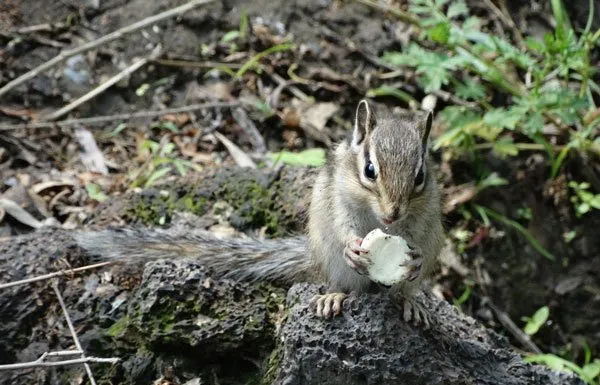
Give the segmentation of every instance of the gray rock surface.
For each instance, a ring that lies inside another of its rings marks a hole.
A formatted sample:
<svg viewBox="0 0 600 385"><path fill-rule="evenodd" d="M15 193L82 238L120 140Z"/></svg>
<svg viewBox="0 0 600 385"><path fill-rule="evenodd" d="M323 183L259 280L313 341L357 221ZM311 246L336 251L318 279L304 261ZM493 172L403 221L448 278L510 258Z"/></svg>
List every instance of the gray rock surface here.
<svg viewBox="0 0 600 385"><path fill-rule="evenodd" d="M277 357L272 361L278 363L279 370L273 383L289 385L304 384L336 385L361 384L508 384L512 385L531 384L555 385L584 384L581 380L570 374L555 372L545 367L524 363L520 356L510 349L505 339L494 332L479 325L474 319L463 314L446 302L433 298L424 299L423 303L437 320L428 331L404 323L399 309L389 302L385 295L363 295L351 301L342 314L333 320L319 320L309 310L310 299L319 292L317 285L299 284L292 287L288 294L289 315L278 342Z"/></svg>

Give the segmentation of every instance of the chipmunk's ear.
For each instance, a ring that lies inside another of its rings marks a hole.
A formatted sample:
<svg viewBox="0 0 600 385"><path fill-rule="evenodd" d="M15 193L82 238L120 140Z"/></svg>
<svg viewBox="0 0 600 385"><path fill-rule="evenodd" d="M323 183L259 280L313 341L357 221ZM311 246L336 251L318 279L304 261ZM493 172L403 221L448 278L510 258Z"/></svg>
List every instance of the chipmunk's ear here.
<svg viewBox="0 0 600 385"><path fill-rule="evenodd" d="M433 115L433 111L429 110L431 111L428 111L424 121L421 125L421 133L422 143L423 153L427 152L428 141L432 126Z"/></svg>
<svg viewBox="0 0 600 385"><path fill-rule="evenodd" d="M353 146L357 146L361 144L370 132L371 132L374 125L374 108L366 99L362 99L359 103L357 107L355 119L353 138L352 142Z"/></svg>

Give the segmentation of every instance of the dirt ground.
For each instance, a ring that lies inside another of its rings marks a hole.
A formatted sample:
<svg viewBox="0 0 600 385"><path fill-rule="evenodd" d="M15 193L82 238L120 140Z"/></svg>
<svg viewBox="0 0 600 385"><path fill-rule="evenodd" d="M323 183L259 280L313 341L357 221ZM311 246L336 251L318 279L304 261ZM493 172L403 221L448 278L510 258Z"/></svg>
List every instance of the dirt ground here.
<svg viewBox="0 0 600 385"><path fill-rule="evenodd" d="M178 170L185 168L187 179L203 170L238 164L248 157L261 164L266 152L329 147L349 132L356 103L374 86L403 84L420 101L424 96L407 72L385 77L391 70L377 59L383 52L400 48L416 36L410 27L375 9L353 1L304 0L288 1L216 1L107 43L69 59L0 96L0 197L15 202L34 217L34 223L54 223L68 230L82 227L97 212L101 200L148 186L153 179L166 184L182 178ZM582 359L586 344L596 358L600 351L600 242L597 236L600 220L597 214L576 218L562 192L567 188L563 179L546 184L547 166L532 153L507 160L485 159L486 164L509 181L509 185L489 189L472 200L518 221L558 258L553 262L536 252L520 234L498 222L489 227L475 218L466 218L460 205L447 207L445 224L449 234L468 234L461 244L452 236L453 244L436 279L435 291L451 302L470 291L460 309L509 338L518 349L527 350L506 325L504 314L522 329L525 318L544 305L550 306L550 320L532 340L543 352L561 353L568 350L574 360ZM0 5L0 86L66 50L183 3L175 0L104 0L70 1L4 0ZM218 102L237 103L255 108L209 108L93 124L85 123L37 128L18 128L13 125L39 121L124 69L139 58L147 58L159 44L161 53L131 75L58 120L152 111L200 103ZM474 169L458 159L449 164L438 151L433 154L441 171L447 201L458 197L474 177ZM8 238L34 231L26 214L1 210L0 237ZM516 20L524 19L531 34L548 29L547 18L530 16L522 2L513 1L510 8ZM234 75L259 52L279 46L279 51L259 59L260 69ZM377 97L375 102L402 108L410 108L392 97ZM582 167L576 160L565 166L565 173L579 173ZM158 176L157 156L173 167ZM567 244L561 234L576 229L577 238ZM255 235L272 235L264 228L245 229ZM484 16L490 11L473 1L472 8ZM0 354L0 363L15 360L14 354ZM439 135L444 125L436 118L433 135ZM518 216L525 206L530 208L530 219ZM246 36L234 33L247 21ZM490 30L497 21L489 15ZM157 155L165 146L172 149ZM295 229L282 229L279 235Z"/></svg>

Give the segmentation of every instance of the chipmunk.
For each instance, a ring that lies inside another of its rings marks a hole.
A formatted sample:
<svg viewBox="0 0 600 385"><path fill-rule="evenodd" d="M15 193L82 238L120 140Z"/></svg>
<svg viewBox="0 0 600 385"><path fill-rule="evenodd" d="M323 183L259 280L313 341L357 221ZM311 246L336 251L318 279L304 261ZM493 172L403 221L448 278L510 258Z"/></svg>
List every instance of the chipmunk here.
<svg viewBox="0 0 600 385"><path fill-rule="evenodd" d="M379 288L365 274L370 261L367 250L361 247L362 238L373 229L382 228L387 233L404 237L412 251L409 272L401 283L388 290L393 298L403 305L403 318L408 322L429 324L428 315L415 299L423 280L431 275L444 240L441 213L441 196L428 152L428 140L432 122L431 111L424 117L419 113L395 115L387 111L377 111L369 101L361 100L357 106L353 133L337 146L318 175L313 189L308 222L308 235L269 240L249 239L219 239L204 231L177 233L167 230L145 230L130 228L76 233L75 238L79 245L93 255L126 261L142 261L161 258L191 257L210 267L221 277L248 281L271 280L290 284L302 281L325 281L328 285L327 293L314 297L312 303L316 316L327 318L339 314L348 295Z"/></svg>

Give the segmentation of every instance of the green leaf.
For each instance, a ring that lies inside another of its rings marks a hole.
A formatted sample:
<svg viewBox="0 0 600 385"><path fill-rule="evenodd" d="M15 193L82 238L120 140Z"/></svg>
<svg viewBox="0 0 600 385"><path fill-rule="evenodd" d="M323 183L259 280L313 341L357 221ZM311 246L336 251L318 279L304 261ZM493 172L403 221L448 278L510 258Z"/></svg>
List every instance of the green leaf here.
<svg viewBox="0 0 600 385"><path fill-rule="evenodd" d="M87 192L90 198L99 202L102 202L108 199L108 198L100 188L99 186L93 183L87 183L85 186Z"/></svg>
<svg viewBox="0 0 600 385"><path fill-rule="evenodd" d="M449 5L447 12L447 17L449 18L453 18L462 15L467 15L469 11L468 7L464 1L455 1Z"/></svg>
<svg viewBox="0 0 600 385"><path fill-rule="evenodd" d="M455 146L456 147L460 146L465 140L469 138L470 133L467 127L474 124L477 124L481 119L480 115L474 111L463 106L448 106L441 111L440 114L441 119L446 123L448 127L435 141L433 148L436 150L443 147Z"/></svg>
<svg viewBox="0 0 600 385"><path fill-rule="evenodd" d="M555 256L542 246L536 238L526 229L519 223L500 214L488 208L474 204L475 208L485 213L490 217L506 225L511 227L516 230L524 236L534 249L546 258L552 261L556 260Z"/></svg>
<svg viewBox="0 0 600 385"><path fill-rule="evenodd" d="M568 243L569 243L576 237L577 233L575 230L573 230L563 233L563 238L567 244Z"/></svg>
<svg viewBox="0 0 600 385"><path fill-rule="evenodd" d="M526 46L531 50L535 52L541 53L545 51L545 47L543 43L537 39L536 39L532 37L527 37L525 41Z"/></svg>
<svg viewBox="0 0 600 385"><path fill-rule="evenodd" d="M385 52L381 58L382 61L390 65L397 67L405 66L416 67L419 63L416 57L400 52Z"/></svg>
<svg viewBox="0 0 600 385"><path fill-rule="evenodd" d="M179 129L173 122L169 121L161 121L159 124L151 126L154 128L157 128L166 130L170 131L174 133L178 133L179 131Z"/></svg>
<svg viewBox="0 0 600 385"><path fill-rule="evenodd" d="M240 36L240 31L238 30L233 30L228 32L221 38L221 42L224 43L228 43L233 41L239 38Z"/></svg>
<svg viewBox="0 0 600 385"><path fill-rule="evenodd" d="M508 184L507 180L499 176L497 172L492 172L484 179L479 182L477 187L478 191L481 191L486 188L491 187L499 186Z"/></svg>
<svg viewBox="0 0 600 385"><path fill-rule="evenodd" d="M285 151L266 154L272 161L280 161L285 164L293 166L312 166L316 167L324 165L326 160L325 155L325 150L321 148L312 148L314 149L309 149L296 153Z"/></svg>
<svg viewBox="0 0 600 385"><path fill-rule="evenodd" d="M595 365L589 368L587 372L582 368L570 361L564 359L553 354L538 354L524 357L524 361L530 363L540 363L544 364L552 369L559 371L567 371L575 373L583 380L589 384L593 385L594 378L589 376L588 373L593 375L596 371ZM593 362L599 361L597 359Z"/></svg>
<svg viewBox="0 0 600 385"><path fill-rule="evenodd" d="M544 125L544 120L542 114L538 111L534 111L526 115L523 125L523 129L524 127L526 133L530 135L538 134L542 129Z"/></svg>
<svg viewBox="0 0 600 385"><path fill-rule="evenodd" d="M116 136L120 133L126 128L127 128L127 124L125 123L120 123L120 124L116 126L114 130L108 135L109 139L110 137L114 137Z"/></svg>
<svg viewBox="0 0 600 385"><path fill-rule="evenodd" d="M453 301L455 306L459 306L465 303L469 298L472 292L472 285L468 284L467 284L464 291L463 292L459 298Z"/></svg>
<svg viewBox="0 0 600 385"><path fill-rule="evenodd" d="M535 312L533 316L528 320L524 328L524 331L526 334L531 336L537 333L541 327L545 324L548 318L549 314L549 306L543 306Z"/></svg>
<svg viewBox="0 0 600 385"><path fill-rule="evenodd" d="M565 146L560 152L559 154L552 163L551 172L551 179L554 179L557 175L567 155L570 150L570 146Z"/></svg>
<svg viewBox="0 0 600 385"><path fill-rule="evenodd" d="M138 97L140 97L142 96L149 90L150 86L148 83L145 83L138 87L135 92Z"/></svg>
<svg viewBox="0 0 600 385"><path fill-rule="evenodd" d="M144 185L144 187L148 187L164 176L171 171L170 167L165 167L155 171L149 176Z"/></svg>
<svg viewBox="0 0 600 385"><path fill-rule="evenodd" d="M600 374L600 359L595 359L594 361L583 366L582 371L585 377L589 379L589 380L593 380L597 378Z"/></svg>
<svg viewBox="0 0 600 385"><path fill-rule="evenodd" d="M492 150L502 158L509 156L514 156L518 155L519 150L517 146L513 142L512 138L503 138L493 142Z"/></svg>
<svg viewBox="0 0 600 385"><path fill-rule="evenodd" d="M438 24L432 28L428 29L427 33L430 39L435 42L442 44L447 44L450 34L450 25L448 22L444 22Z"/></svg>
<svg viewBox="0 0 600 385"><path fill-rule="evenodd" d="M486 89L480 84L471 78L467 78L464 83L460 83L456 85L455 90L456 94L460 97L465 99L476 100L483 99L486 95Z"/></svg>
<svg viewBox="0 0 600 385"><path fill-rule="evenodd" d="M516 125L520 120L522 116L514 111L503 109L505 108L497 108L487 112L483 117L483 121L488 125L492 127L507 128L513 130L515 129Z"/></svg>
<svg viewBox="0 0 600 385"><path fill-rule="evenodd" d="M402 90L395 87L386 86L382 86L377 88L368 90L366 96L372 98L378 96L392 96L398 99L407 103L413 102L416 100L410 94Z"/></svg>
<svg viewBox="0 0 600 385"><path fill-rule="evenodd" d="M598 194L588 201L588 202L590 206L596 209L600 209L600 194Z"/></svg>
<svg viewBox="0 0 600 385"><path fill-rule="evenodd" d="M187 172L187 166L182 159L174 159L172 163L181 176L185 176L185 175Z"/></svg>

